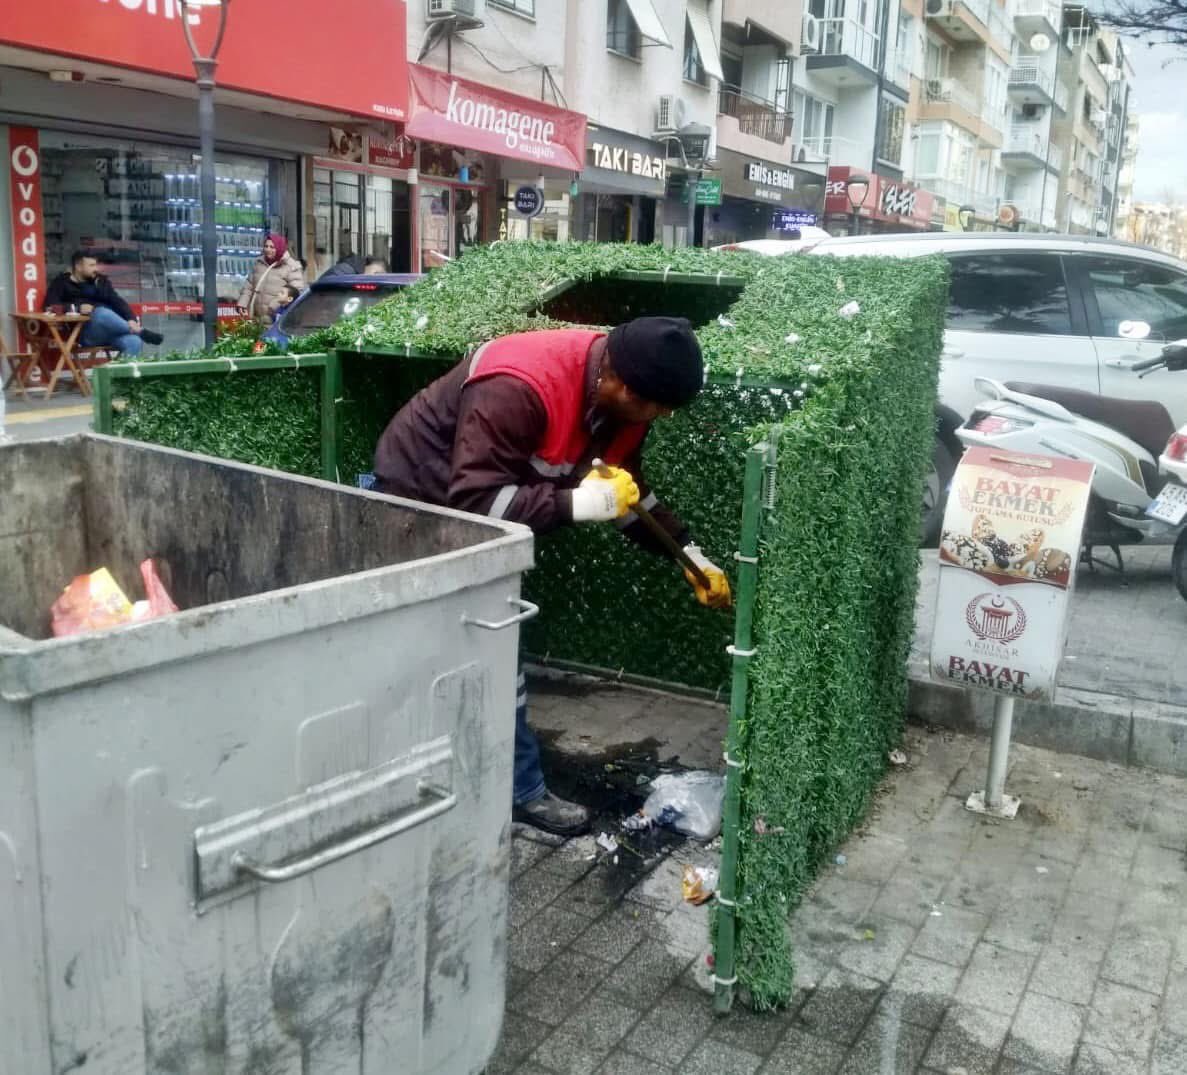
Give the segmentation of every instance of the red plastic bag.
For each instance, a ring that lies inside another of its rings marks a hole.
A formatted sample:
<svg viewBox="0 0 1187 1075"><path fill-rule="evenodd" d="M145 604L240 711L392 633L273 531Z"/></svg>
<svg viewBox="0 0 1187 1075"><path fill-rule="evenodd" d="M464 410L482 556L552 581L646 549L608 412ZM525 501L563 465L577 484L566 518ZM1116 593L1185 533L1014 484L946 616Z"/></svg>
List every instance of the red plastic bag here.
<svg viewBox="0 0 1187 1075"><path fill-rule="evenodd" d="M178 608L166 590L151 559L146 559L139 565L147 599L132 604L107 568L76 577L64 590L51 608L51 624L53 637L61 637L138 622L177 612Z"/></svg>

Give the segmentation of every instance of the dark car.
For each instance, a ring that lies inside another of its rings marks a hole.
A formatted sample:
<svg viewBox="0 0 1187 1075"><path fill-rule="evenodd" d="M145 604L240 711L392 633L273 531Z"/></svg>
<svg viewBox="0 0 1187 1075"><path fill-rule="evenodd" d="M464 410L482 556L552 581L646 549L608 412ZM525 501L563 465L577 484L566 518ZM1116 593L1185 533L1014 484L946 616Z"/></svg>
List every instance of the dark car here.
<svg viewBox="0 0 1187 1075"><path fill-rule="evenodd" d="M295 300L263 335L262 339L283 348L294 338L331 325L343 317L356 313L373 305L421 279L419 274L385 274L325 276L314 283Z"/></svg>

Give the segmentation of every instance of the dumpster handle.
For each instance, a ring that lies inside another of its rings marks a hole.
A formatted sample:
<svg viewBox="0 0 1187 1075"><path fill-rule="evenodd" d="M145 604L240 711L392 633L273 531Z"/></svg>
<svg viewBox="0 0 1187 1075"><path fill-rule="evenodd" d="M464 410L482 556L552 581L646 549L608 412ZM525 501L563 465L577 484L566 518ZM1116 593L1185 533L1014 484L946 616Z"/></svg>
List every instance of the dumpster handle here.
<svg viewBox="0 0 1187 1075"><path fill-rule="evenodd" d="M494 631L501 630L529 620L537 616L540 610L539 606L528 601L510 596L507 600L509 604L517 606L521 611L504 620L496 622L472 618L467 614L463 614L461 619L462 623Z"/></svg>
<svg viewBox="0 0 1187 1075"><path fill-rule="evenodd" d="M411 812L389 823L364 832L353 838L283 866L268 866L259 864L240 850L232 856L231 862L237 873L248 875L259 882L280 883L300 877L317 869L387 839L444 813L456 805L458 798L446 788L421 780L418 784L418 794L422 800L432 800L425 808Z"/></svg>

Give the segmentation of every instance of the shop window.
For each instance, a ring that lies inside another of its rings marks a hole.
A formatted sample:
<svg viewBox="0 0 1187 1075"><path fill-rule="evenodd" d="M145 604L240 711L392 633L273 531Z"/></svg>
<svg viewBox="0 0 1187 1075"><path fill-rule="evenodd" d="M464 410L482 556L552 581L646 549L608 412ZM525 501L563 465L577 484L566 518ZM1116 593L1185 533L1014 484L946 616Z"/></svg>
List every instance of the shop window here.
<svg viewBox="0 0 1187 1075"><path fill-rule="evenodd" d="M642 44L641 35L626 0L607 0L607 23L606 44L607 50L635 59L640 59Z"/></svg>
<svg viewBox="0 0 1187 1075"><path fill-rule="evenodd" d="M691 24L686 15L684 46L683 73L684 79L702 86L708 86L708 77L692 28Z"/></svg>
<svg viewBox="0 0 1187 1075"><path fill-rule="evenodd" d="M877 155L879 159L900 167L902 160L903 142L906 110L901 104L884 97L881 103L881 122L880 141Z"/></svg>
<svg viewBox="0 0 1187 1075"><path fill-rule="evenodd" d="M204 282L198 169L191 149L44 130L41 134L42 189L47 273L52 277L66 268L72 250L83 249L97 257L101 271L149 327L165 335L161 351L194 349L203 346L203 326L191 316L201 310ZM217 290L221 304L234 303L259 254L267 230L289 235L292 255L300 256L296 236L296 167L294 162L218 154L216 161Z"/></svg>
<svg viewBox="0 0 1187 1075"><path fill-rule="evenodd" d="M535 19L535 0L489 0L492 6L509 10L529 18Z"/></svg>
<svg viewBox="0 0 1187 1075"><path fill-rule="evenodd" d="M539 307L540 314L559 320L595 326L615 325L641 316L671 316L684 317L697 327L713 322L741 298L742 286L718 285L713 276L704 276L704 283L664 283L657 273L654 281L625 280L611 275L580 281Z"/></svg>

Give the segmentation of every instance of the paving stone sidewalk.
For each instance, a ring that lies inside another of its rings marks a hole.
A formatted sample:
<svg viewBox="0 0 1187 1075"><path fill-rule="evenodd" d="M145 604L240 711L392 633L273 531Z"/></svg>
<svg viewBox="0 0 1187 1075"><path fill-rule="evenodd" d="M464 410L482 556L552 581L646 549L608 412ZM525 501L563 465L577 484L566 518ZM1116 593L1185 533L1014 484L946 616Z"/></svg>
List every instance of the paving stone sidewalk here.
<svg viewBox="0 0 1187 1075"><path fill-rule="evenodd" d="M595 854L591 837L551 846L519 834L513 842L509 984L503 1038L487 1075L660 1075L750 1075L754 1073L985 1073L1074 1072L1089 1075L1184 1075L1187 1065L1187 780L1015 745L1007 787L1025 802L1016 822L1000 822L967 813L962 799L983 781L988 745L980 739L912 728L904 744L910 763L889 776L864 827L843 847L844 864L827 867L791 923L797 962L797 991L788 1010L757 1016L742 1006L716 1020L703 985L707 911L681 902L680 864L713 861L713 852L683 845L623 891L623 867Z"/></svg>

